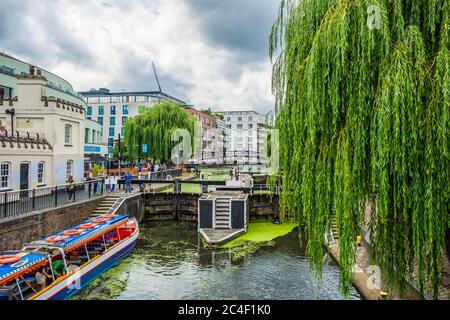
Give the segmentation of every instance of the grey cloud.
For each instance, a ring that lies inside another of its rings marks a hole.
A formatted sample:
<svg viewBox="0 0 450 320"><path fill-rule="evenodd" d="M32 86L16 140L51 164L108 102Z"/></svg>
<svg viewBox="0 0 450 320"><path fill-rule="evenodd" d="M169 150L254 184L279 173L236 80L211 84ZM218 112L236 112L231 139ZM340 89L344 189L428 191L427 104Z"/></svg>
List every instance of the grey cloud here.
<svg viewBox="0 0 450 320"><path fill-rule="evenodd" d="M230 50L238 55L240 60L247 61L251 61L257 59L266 59L268 56L268 41L272 23L276 17L279 3L277 0L247 0L243 1L231 0L212 1L208 0L186 0L190 7L193 16L200 20L207 39L213 44Z"/></svg>
<svg viewBox="0 0 450 320"><path fill-rule="evenodd" d="M140 56L128 49L124 49L124 57L126 57L121 65L121 69L119 73L120 77L114 80L110 85L110 89L114 91L120 91L124 90L129 91L157 91L158 87L151 63L151 60ZM173 76L165 73L156 65L157 72L162 91L187 102L187 92L191 89L191 85L178 80Z"/></svg>
<svg viewBox="0 0 450 320"><path fill-rule="evenodd" d="M0 20L0 46L9 49L13 49L15 54L27 57L33 58L33 63L37 64L46 65L53 64L55 60L62 61L70 61L75 63L86 64L92 63L93 57L89 51L88 46L81 45L77 36L64 28L62 22L65 18L67 13L63 12L56 12L51 10L51 6L36 1L16 0L2 0L2 6L10 8ZM36 31L26 22L31 20L38 22L48 38L46 43L41 43L36 38ZM49 46L55 46L57 56L48 56Z"/></svg>
<svg viewBox="0 0 450 320"><path fill-rule="evenodd" d="M82 69L95 70L98 74L98 83L86 85L96 87L108 87L112 90L158 90L151 66L151 59L128 49L126 45L118 47L115 53L120 61L120 70L113 72L118 76L106 84L101 74L106 71L104 65L109 59L100 59L94 55L96 43L87 43L65 26L64 21L69 13L59 6L57 10L54 1L17 0L1 0L3 8L9 8L1 14L0 24L0 49L4 48L7 53L22 57L28 61L47 69L68 62ZM188 6L191 20L198 26L199 37L208 46L225 52L228 59L225 63L227 67L219 69L212 79L191 79L190 75L167 74L157 63L158 73L163 91L195 105L193 93L194 89L204 88L205 97L226 97L229 92L220 92L221 88L217 88L213 95L203 83L225 81L238 86L245 69L257 70L257 64L268 59L268 39L271 25L277 14L279 0L175 0ZM73 5L79 5L88 10L93 9L114 10L117 15L132 16L136 10L146 10L154 14L160 10L157 0L100 0L97 7L90 1L73 1ZM253 98L245 108L255 108L266 111L272 107L272 102L258 96ZM110 21L98 21L97 27L110 31L110 25L121 23L119 19ZM44 34L44 38L36 37L37 31L26 21L36 22ZM205 62L199 57L188 61L193 69ZM220 105L220 101L207 101L212 106ZM75 88L81 91L89 88Z"/></svg>

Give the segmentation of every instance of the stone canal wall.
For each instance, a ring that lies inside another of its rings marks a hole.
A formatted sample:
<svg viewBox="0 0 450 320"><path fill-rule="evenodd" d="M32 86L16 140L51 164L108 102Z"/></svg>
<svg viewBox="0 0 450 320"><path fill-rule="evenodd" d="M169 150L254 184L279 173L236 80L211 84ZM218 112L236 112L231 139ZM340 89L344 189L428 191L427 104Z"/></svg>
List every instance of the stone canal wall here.
<svg viewBox="0 0 450 320"><path fill-rule="evenodd" d="M143 194L144 202L144 216L146 220L170 220L197 221L198 213L198 200L201 196L197 194ZM278 211L278 196L271 197L267 195L249 195L250 207L250 220L273 220Z"/></svg>
<svg viewBox="0 0 450 320"><path fill-rule="evenodd" d="M142 196L143 195L139 193L128 197L123 200L124 201L120 203L117 208L112 207L115 211L113 212L116 214L123 215L127 215L135 218L140 222L143 220L144 216L144 200Z"/></svg>
<svg viewBox="0 0 450 320"><path fill-rule="evenodd" d="M18 217L6 219L0 221L0 251L11 250L19 250L23 245L69 228L82 222L90 217L90 215L103 200L106 197L100 197L96 199L63 206L56 208L51 208L22 215Z"/></svg>

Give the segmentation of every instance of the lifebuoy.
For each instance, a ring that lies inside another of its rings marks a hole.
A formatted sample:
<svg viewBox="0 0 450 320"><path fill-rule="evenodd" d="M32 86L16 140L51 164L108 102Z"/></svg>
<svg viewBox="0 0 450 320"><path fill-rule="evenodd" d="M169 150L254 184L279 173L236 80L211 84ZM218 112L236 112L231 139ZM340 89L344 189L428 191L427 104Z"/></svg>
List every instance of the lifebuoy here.
<svg viewBox="0 0 450 320"><path fill-rule="evenodd" d="M65 240L66 238L67 240L67 236L53 236L46 239L49 242L60 242Z"/></svg>
<svg viewBox="0 0 450 320"><path fill-rule="evenodd" d="M87 223L89 224L83 224L79 226L79 229L91 229L95 227L95 224L91 223Z"/></svg>
<svg viewBox="0 0 450 320"><path fill-rule="evenodd" d="M97 224L105 222L109 220L108 218L97 218L99 219L94 219L96 220L92 221L93 224Z"/></svg>
<svg viewBox="0 0 450 320"><path fill-rule="evenodd" d="M73 236L82 234L81 233L81 231L77 230L68 230L63 233L63 234L69 236Z"/></svg>
<svg viewBox="0 0 450 320"><path fill-rule="evenodd" d="M19 261L20 260L20 256L16 255L2 255L4 256L0 256L0 264L11 264Z"/></svg>
<svg viewBox="0 0 450 320"><path fill-rule="evenodd" d="M100 217L108 219L113 218L117 216L114 214L105 214Z"/></svg>

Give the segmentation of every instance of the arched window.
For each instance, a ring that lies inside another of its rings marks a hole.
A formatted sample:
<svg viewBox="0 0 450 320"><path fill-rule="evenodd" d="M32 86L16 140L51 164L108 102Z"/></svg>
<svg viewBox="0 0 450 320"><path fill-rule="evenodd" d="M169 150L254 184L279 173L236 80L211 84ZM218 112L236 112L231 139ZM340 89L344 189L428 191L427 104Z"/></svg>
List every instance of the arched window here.
<svg viewBox="0 0 450 320"><path fill-rule="evenodd" d="M66 173L66 180L69 176L73 176L73 162L72 160L68 160L67 162Z"/></svg>
<svg viewBox="0 0 450 320"><path fill-rule="evenodd" d="M70 146L72 145L72 125L68 124L66 124L65 127L65 145Z"/></svg>
<svg viewBox="0 0 450 320"><path fill-rule="evenodd" d="M10 184L11 168L11 164L8 162L2 162L0 166L0 189L5 189L10 188Z"/></svg>
<svg viewBox="0 0 450 320"><path fill-rule="evenodd" d="M38 163L37 175L38 185L42 185L45 184L45 162L43 161L39 162Z"/></svg>

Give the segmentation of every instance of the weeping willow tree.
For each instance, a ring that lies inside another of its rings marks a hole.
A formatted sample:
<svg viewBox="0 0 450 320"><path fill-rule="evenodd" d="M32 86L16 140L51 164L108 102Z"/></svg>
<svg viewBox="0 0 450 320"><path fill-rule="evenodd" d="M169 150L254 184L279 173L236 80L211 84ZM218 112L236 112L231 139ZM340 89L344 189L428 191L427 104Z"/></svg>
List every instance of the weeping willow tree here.
<svg viewBox="0 0 450 320"><path fill-rule="evenodd" d="M171 140L173 132L177 129L187 129L192 137L194 125L193 120L189 118L183 107L171 102L165 101L158 103L144 113L134 118L129 119L125 125L124 142L127 147L127 151L129 156L135 159L152 159L155 161L166 162L170 160L173 147L178 143ZM143 143L148 145L148 152L144 153L142 147Z"/></svg>
<svg viewBox="0 0 450 320"><path fill-rule="evenodd" d="M347 294L351 285L351 269L355 262L355 239L365 224L365 208L367 204L374 204L370 219L371 241L375 262L382 268L384 282L403 293L406 286L405 279L417 273L417 285L423 292L427 281L432 284L435 297L441 278L441 268L449 217L449 141L448 136L450 101L450 47L449 32L450 0L282 0L278 17L273 26L270 41L270 57L276 57L273 68L273 91L276 98L276 108L280 110L276 126L280 131L280 160L283 171L283 194L280 202L290 217L298 220L301 230L308 235L307 252L311 259L311 266L320 277L323 255L323 242L331 219L336 219L338 229L341 272L341 290Z"/></svg>

